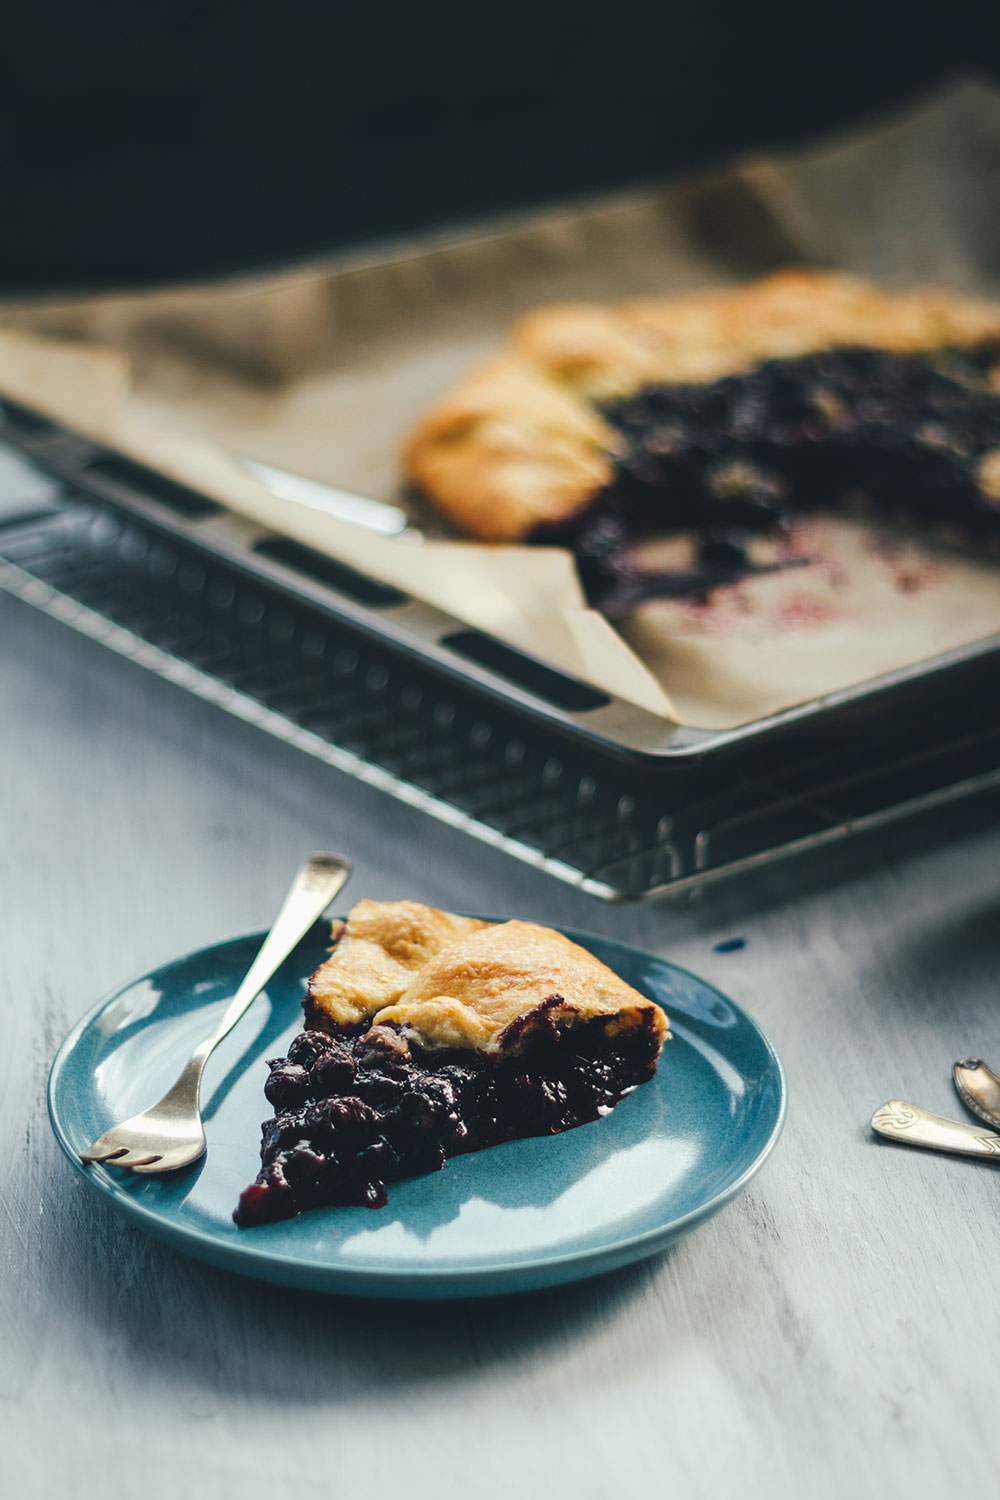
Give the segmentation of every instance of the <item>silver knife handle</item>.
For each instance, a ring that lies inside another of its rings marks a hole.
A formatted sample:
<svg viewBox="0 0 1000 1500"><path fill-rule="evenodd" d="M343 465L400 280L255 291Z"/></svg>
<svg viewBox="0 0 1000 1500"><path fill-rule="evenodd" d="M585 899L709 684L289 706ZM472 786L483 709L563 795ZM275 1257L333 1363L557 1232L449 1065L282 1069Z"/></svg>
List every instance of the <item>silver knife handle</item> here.
<svg viewBox="0 0 1000 1500"><path fill-rule="evenodd" d="M904 1100L891 1100L877 1110L871 1118L872 1129L886 1138L914 1146L1000 1161L1000 1135L934 1114Z"/></svg>

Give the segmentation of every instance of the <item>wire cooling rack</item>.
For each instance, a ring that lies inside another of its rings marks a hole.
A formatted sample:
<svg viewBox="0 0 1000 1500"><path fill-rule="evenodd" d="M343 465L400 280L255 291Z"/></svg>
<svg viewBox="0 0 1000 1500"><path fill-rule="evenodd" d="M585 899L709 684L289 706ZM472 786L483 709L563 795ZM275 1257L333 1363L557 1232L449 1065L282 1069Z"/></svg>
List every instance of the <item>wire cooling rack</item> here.
<svg viewBox="0 0 1000 1500"><path fill-rule="evenodd" d="M681 891L1000 784L999 652L985 648L863 700L764 739L657 763L602 753L480 686L358 623L357 599L347 615L336 607L342 580L318 559L303 593L294 567L261 573L259 539L254 554L221 556L183 534L184 522L199 513L198 497L93 455L28 413L6 406L8 444L0 443L0 588L155 673L303 751L602 900L632 900ZM149 517L122 507L122 484L147 493ZM278 563L302 561L275 542ZM156 524L157 505L172 513L170 526Z"/></svg>

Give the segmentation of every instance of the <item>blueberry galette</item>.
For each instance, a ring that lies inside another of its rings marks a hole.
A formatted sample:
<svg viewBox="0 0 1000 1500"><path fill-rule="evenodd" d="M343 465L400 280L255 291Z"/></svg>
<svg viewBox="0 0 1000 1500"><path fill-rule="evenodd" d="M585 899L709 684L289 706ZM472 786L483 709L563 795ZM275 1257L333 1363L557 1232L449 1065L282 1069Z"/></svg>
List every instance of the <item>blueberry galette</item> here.
<svg viewBox="0 0 1000 1500"><path fill-rule="evenodd" d="M261 1172L240 1198L234 1217L240 1226L258 1225L322 1204L385 1204L385 1183L439 1169L448 1157L522 1137L558 1133L606 1114L627 1092L651 1076L669 1029L664 1012L577 944L551 929L519 920L495 924L447 913L417 903L361 901L335 930L332 954L309 980L304 1003L306 1029L294 1038L286 1057L271 1060L264 1093L276 1112L262 1127Z"/></svg>
<svg viewBox="0 0 1000 1500"><path fill-rule="evenodd" d="M705 587L747 571L749 537L781 531L787 517L804 511L858 505L964 543L1000 542L1000 307L933 287L894 293L844 274L789 270L749 286L619 304L549 307L519 320L500 354L470 374L423 418L409 439L404 460L407 476L461 531L486 540L555 542L573 549L590 602L613 613L649 595L685 591L682 577L641 573L627 553L632 538L657 533L688 531L699 544L693 583Z"/></svg>

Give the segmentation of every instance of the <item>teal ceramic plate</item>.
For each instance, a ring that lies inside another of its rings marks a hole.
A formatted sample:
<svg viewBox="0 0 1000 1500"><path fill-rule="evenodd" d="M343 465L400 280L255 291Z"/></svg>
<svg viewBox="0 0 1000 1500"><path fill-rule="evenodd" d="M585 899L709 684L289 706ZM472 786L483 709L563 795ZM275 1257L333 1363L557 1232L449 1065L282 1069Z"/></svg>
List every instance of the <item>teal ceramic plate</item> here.
<svg viewBox="0 0 1000 1500"><path fill-rule="evenodd" d="M392 1185L387 1208L326 1208L262 1228L237 1230L230 1217L238 1195L258 1169L259 1124L270 1112L263 1097L264 1059L283 1053L299 1025L303 982L325 955L329 929L324 924L303 941L247 1015L211 1058L203 1087L208 1153L200 1164L173 1176L144 1178L100 1166L84 1167L77 1154L111 1124L144 1108L167 1089L191 1050L221 1012L257 949L261 934L236 939L173 962L123 988L89 1012L67 1037L53 1065L49 1088L50 1117L59 1142L86 1182L152 1235L218 1266L267 1280L319 1291L400 1298L479 1296L526 1290L596 1275L658 1251L717 1211L745 1185L773 1147L784 1118L785 1090L781 1064L764 1034L744 1012L706 983L666 962L604 938L568 933L668 1012L673 1032L654 1079L628 1095L607 1117L554 1137L513 1142L449 1161L442 1172Z"/></svg>

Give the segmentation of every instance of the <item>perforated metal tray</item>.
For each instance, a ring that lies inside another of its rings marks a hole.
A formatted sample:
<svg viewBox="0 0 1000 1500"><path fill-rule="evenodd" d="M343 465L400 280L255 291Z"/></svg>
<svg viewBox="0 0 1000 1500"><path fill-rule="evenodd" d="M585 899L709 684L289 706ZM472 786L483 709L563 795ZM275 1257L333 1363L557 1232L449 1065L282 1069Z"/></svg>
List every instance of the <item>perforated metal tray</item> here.
<svg viewBox="0 0 1000 1500"><path fill-rule="evenodd" d="M0 587L175 683L313 755L598 897L620 901L677 892L1000 783L1000 644L987 642L734 731L675 729L376 582L236 518L214 503L7 402L0 406Z"/></svg>

